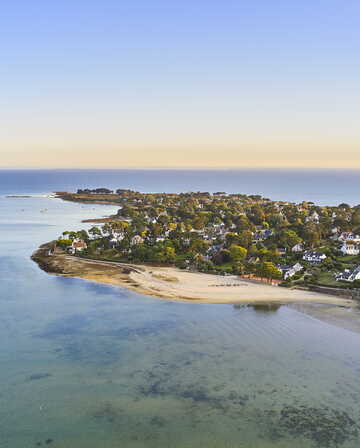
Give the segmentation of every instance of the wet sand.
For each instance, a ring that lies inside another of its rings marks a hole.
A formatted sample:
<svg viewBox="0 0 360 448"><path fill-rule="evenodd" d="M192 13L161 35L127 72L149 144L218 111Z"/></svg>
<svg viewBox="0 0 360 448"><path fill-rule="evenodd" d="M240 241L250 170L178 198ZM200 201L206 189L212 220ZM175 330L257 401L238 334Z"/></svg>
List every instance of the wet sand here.
<svg viewBox="0 0 360 448"><path fill-rule="evenodd" d="M296 310L328 324L348 330L353 332L360 333L360 303L355 302L352 307L345 307L333 306L332 304L294 303L288 306Z"/></svg>

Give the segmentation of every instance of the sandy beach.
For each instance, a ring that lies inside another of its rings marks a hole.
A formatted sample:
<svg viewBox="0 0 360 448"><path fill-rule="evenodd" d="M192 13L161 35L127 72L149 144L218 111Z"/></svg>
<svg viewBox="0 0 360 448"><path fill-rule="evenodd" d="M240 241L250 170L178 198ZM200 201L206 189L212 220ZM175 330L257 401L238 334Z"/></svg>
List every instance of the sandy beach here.
<svg viewBox="0 0 360 448"><path fill-rule="evenodd" d="M233 303L317 303L347 306L353 306L353 301L328 295L302 290L290 289L258 283L234 276L219 276L202 273L190 272L171 267L153 267L141 265L134 265L93 260L89 260L63 254L48 255L47 245L44 245L34 253L32 258L38 263L40 267L50 273L65 276L77 277L92 281L126 288L145 295L177 301L183 301L197 303L209 303L220 304Z"/></svg>
<svg viewBox="0 0 360 448"><path fill-rule="evenodd" d="M257 283L234 276L228 276L224 277L201 273L189 272L174 268L155 268L142 267L144 270L140 272L131 272L130 277L135 283L139 284L144 293L176 300L192 301L208 303L250 303L275 302L279 303L300 302L333 303L331 304L349 304L353 302L343 299L311 292L299 290L291 290L280 287Z"/></svg>

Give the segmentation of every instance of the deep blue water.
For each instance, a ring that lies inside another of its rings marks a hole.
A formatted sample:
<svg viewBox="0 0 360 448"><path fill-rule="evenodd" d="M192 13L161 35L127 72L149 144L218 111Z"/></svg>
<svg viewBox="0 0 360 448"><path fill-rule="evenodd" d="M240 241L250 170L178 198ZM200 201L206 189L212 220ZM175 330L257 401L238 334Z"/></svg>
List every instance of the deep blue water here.
<svg viewBox="0 0 360 448"><path fill-rule="evenodd" d="M65 229L82 228L81 219L110 214L117 208L106 206L81 205L44 197L6 198L7 193L42 193L88 186L128 187L144 191L178 191L186 184L186 189L207 189L216 175L191 172L188 179L168 173L137 173L128 171L112 173L17 173L1 173L0 218L0 448L50 447L59 448L182 448L187 447L296 448L333 447L358 448L360 440L355 430L360 421L360 335L328 324L286 307L266 311L260 308L175 303L143 296L124 289L101 285L79 279L51 276L41 271L30 259L31 252L41 243L57 237ZM217 190L229 190L231 182L223 172L223 181L217 178ZM233 191L247 184L240 175L233 173ZM251 192L257 181L253 179L245 192Z"/></svg>
<svg viewBox="0 0 360 448"><path fill-rule="evenodd" d="M259 194L272 199L299 202L303 200L309 200L321 205L337 205L344 202L354 205L360 204L360 171L342 170L172 170L37 170L22 171L0 170L0 194L31 193L41 193L55 191L74 191L78 188L94 188L102 186L114 189L119 188L129 188L144 192L223 191L230 193Z"/></svg>

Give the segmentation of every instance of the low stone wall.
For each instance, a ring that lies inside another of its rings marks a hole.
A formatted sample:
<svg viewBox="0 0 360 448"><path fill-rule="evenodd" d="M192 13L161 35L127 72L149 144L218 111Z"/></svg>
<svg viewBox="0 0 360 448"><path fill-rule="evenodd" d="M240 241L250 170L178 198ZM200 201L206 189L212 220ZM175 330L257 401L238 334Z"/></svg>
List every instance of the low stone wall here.
<svg viewBox="0 0 360 448"><path fill-rule="evenodd" d="M342 297L349 299L359 300L360 302L360 289L348 289L334 288L319 286L314 285L310 285L309 288L311 291Z"/></svg>

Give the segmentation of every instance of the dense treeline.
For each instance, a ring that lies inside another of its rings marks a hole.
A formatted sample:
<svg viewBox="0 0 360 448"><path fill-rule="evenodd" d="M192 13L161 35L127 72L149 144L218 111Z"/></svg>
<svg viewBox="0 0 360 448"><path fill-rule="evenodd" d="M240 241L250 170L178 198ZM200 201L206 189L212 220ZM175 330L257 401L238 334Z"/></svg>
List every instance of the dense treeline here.
<svg viewBox="0 0 360 448"><path fill-rule="evenodd" d="M294 203L269 200L258 195L252 195L199 192L172 194L161 193L145 194L125 189L117 189L116 194L120 208L113 222L107 223L101 228L95 226L83 233L65 232L62 244L66 246L75 239L86 241L86 248L83 252L90 256L141 263L174 264L182 268L218 273L233 273L243 275L255 275L274 279L282 277L285 268L301 261L304 269L291 280L318 281L323 273L335 272L344 268L339 242L344 233L353 234L360 233L360 206L352 207L344 203L337 206L320 207L310 202ZM314 250L327 255L320 265L304 261L303 253ZM112 190L99 188L94 190L78 190L78 195L114 194ZM350 261L355 265L357 261L356 257Z"/></svg>

